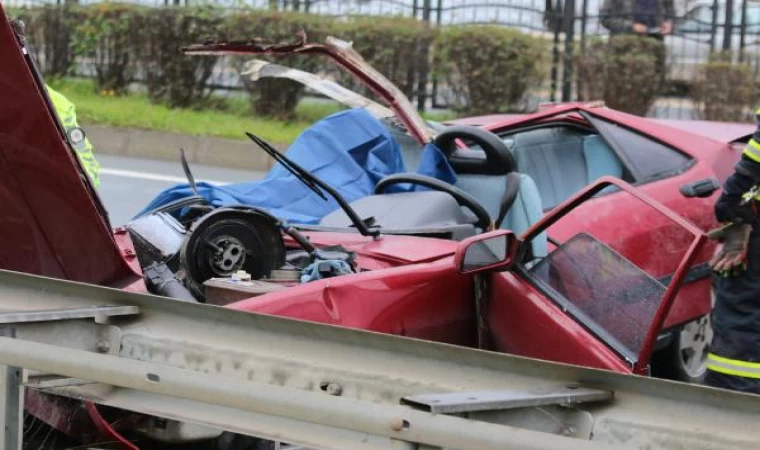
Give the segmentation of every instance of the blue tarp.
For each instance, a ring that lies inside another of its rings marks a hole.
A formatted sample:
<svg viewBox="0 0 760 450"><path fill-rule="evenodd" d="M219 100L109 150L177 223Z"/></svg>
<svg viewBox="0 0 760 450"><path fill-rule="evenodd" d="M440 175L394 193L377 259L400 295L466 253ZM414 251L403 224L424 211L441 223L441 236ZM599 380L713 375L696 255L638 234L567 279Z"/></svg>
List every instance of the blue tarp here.
<svg viewBox="0 0 760 450"><path fill-rule="evenodd" d="M363 109L351 109L330 116L318 122L302 133L285 154L302 167L331 185L350 202L372 194L378 181L389 175L406 171L399 146L382 123ZM276 164L263 180L218 186L203 182L197 184L199 193L215 206L245 205L258 207L283 220L295 223L313 224L340 206L331 198L327 201L319 197L279 164ZM428 144L424 149L416 172L452 183L456 181L455 173L440 150L432 144ZM136 216L140 215L179 199L194 195L188 184L183 183L164 190ZM398 186L396 190L415 189L409 186ZM255 144L251 143L252 151L256 151Z"/></svg>

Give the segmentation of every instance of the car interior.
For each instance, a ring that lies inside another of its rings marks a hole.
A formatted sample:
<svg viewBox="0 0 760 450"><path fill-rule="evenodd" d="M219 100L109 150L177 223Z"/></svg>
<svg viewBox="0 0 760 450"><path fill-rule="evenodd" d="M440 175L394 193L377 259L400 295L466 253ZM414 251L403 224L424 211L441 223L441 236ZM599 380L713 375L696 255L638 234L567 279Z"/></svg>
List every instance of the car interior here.
<svg viewBox="0 0 760 450"><path fill-rule="evenodd" d="M465 194L482 206L496 228L512 230L519 235L539 220L544 214L599 178L608 175L629 181L633 178L615 153L595 131L574 124L554 123L549 125L523 128L497 136L481 128L457 126L445 128L434 141L445 153L458 177L452 190L428 186L429 190L393 194L376 191L376 195L365 197L350 204L369 226L378 226L385 234L411 234L460 240L482 232L482 223L467 202L457 201L457 195ZM401 148L406 168L417 167L421 154L418 145L405 133L398 131L393 134ZM338 229L352 226L345 212L339 210L325 217L315 229ZM541 257L547 254L547 236L538 235L532 242L532 256ZM410 177L393 175L398 184L406 182L419 185ZM467 149L457 148L457 140L467 143Z"/></svg>

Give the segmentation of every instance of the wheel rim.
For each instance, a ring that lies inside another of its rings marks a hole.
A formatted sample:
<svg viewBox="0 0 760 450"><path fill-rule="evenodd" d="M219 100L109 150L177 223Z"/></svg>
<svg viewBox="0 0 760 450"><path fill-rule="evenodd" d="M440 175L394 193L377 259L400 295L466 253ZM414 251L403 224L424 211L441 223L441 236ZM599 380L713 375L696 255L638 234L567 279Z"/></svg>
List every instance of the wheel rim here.
<svg viewBox="0 0 760 450"><path fill-rule="evenodd" d="M696 379L702 377L705 373L707 369L707 359L710 349L713 333L710 313L684 326L680 334L680 342L679 351L681 359L681 364L684 371L690 378ZM711 304L714 305L715 299L714 289L711 289Z"/></svg>

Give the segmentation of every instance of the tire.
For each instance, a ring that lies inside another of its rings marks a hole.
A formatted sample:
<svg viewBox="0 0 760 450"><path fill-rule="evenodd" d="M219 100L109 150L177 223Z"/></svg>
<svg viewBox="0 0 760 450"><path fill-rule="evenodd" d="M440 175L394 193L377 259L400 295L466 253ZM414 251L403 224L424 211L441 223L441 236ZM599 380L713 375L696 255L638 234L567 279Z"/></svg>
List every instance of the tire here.
<svg viewBox="0 0 760 450"><path fill-rule="evenodd" d="M657 377L697 384L703 384L707 369L707 357L709 353L713 332L710 313L697 319L685 325L681 330L677 332L671 343L665 348L655 353L652 359L652 374ZM715 301L714 287L711 291L711 301L713 306Z"/></svg>

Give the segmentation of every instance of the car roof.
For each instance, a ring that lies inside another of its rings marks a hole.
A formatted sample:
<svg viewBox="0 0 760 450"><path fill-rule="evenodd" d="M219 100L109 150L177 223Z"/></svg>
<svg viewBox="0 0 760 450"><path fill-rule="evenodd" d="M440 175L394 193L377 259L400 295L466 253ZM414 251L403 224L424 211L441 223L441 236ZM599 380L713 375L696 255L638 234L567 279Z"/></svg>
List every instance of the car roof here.
<svg viewBox="0 0 760 450"><path fill-rule="evenodd" d="M646 118L625 114L628 116L647 121L658 126L665 126L725 144L745 140L754 133L756 126L750 123L741 123L698 120L682 120L651 118ZM507 127L511 124L528 119L536 113L528 114L497 114L459 118L445 122L449 125L465 125L486 127L492 130L496 130ZM611 111L615 110L605 108ZM621 112L617 113L626 114Z"/></svg>

